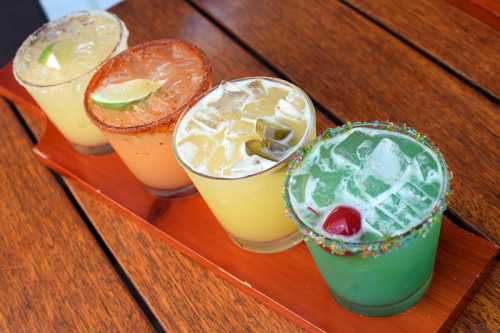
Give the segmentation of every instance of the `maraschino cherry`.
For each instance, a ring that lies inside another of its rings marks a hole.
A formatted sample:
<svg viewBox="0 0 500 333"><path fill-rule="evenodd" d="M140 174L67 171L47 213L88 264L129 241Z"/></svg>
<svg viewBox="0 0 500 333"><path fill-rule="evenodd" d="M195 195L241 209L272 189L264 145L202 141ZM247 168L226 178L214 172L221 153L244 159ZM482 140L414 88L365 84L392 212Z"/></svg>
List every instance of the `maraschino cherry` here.
<svg viewBox="0 0 500 333"><path fill-rule="evenodd" d="M347 206L341 205L333 209L327 217L323 225L323 229L330 234L345 236L353 236L361 230L361 215L357 209Z"/></svg>

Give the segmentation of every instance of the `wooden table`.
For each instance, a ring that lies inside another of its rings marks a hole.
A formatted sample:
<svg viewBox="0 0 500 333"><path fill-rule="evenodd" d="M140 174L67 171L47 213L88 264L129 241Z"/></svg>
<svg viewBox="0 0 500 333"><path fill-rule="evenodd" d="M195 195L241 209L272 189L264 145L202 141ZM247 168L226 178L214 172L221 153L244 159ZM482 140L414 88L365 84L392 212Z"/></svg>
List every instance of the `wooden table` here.
<svg viewBox="0 0 500 333"><path fill-rule="evenodd" d="M499 7L497 2L484 0L418 0L402 3L396 0L253 1L201 0L192 1L128 0L111 10L125 21L131 32L129 45L152 39L170 37L181 38L199 45L213 61L217 81L248 75L273 75L291 80L305 89L323 114L322 121L337 125L348 120L386 119L406 123L428 134L441 148L455 175L453 197L447 217L457 224L500 245L500 107L500 58ZM219 279L213 274L169 247L71 181L51 173L37 161L30 149L43 132L42 120L0 99L0 123L4 125L0 135L0 195L0 332L104 332L115 331L226 332L230 331L283 332L302 331L296 325ZM472 297L460 318L450 329L455 332L500 332L500 265L496 261L487 279Z"/></svg>

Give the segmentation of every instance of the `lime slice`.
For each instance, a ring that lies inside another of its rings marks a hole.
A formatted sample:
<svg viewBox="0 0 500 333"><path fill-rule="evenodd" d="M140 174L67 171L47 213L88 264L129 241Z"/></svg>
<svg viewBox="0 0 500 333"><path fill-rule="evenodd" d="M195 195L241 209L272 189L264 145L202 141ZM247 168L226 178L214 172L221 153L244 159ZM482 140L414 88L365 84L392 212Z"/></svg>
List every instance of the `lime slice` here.
<svg viewBox="0 0 500 333"><path fill-rule="evenodd" d="M279 141L283 140L289 136L292 132L292 130L286 127L275 124L259 117L256 122L256 131L263 139Z"/></svg>
<svg viewBox="0 0 500 333"><path fill-rule="evenodd" d="M246 151L249 156L253 155L257 155L266 159L277 162L281 160L286 154L289 148L289 147L280 143L274 141L263 139L265 140L261 140L253 139L245 142L245 147Z"/></svg>
<svg viewBox="0 0 500 333"><path fill-rule="evenodd" d="M130 104L146 98L161 87L167 80L154 81L146 79L135 79L116 84L110 84L93 93L91 97L93 102L105 108L117 109L122 108Z"/></svg>
<svg viewBox="0 0 500 333"><path fill-rule="evenodd" d="M48 45L41 53L38 58L38 61L42 64L51 68L59 70L63 65L68 63L71 61L71 57L75 48L75 43L71 41L60 41Z"/></svg>

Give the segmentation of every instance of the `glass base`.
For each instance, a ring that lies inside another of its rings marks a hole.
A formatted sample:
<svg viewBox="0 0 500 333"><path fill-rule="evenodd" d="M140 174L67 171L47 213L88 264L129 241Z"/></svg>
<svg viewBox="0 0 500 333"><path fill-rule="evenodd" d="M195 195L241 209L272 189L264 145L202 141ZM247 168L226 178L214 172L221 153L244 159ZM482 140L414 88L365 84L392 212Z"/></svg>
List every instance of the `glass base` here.
<svg viewBox="0 0 500 333"><path fill-rule="evenodd" d="M113 149L110 144L105 144L97 146L89 147L91 146L83 146L71 143L71 144L75 150L84 155L101 155L108 154L113 152Z"/></svg>
<svg viewBox="0 0 500 333"><path fill-rule="evenodd" d="M379 306L367 306L354 303L347 300L336 295L334 296L338 304L347 309L354 312L367 316L375 317L378 316L388 316L398 314L410 308L419 302L420 300L425 294L430 284L432 279L432 274L427 282L415 292L411 295L405 299L399 302L387 305Z"/></svg>
<svg viewBox="0 0 500 333"><path fill-rule="evenodd" d="M145 187L148 192L153 195L160 198L166 198L181 197L189 195L197 192L196 188L191 184L187 186L179 189L170 190L166 190L154 188L146 186Z"/></svg>
<svg viewBox="0 0 500 333"><path fill-rule="evenodd" d="M275 253L279 252L284 251L294 246L299 243L303 240L303 235L299 230L289 235L280 239L260 242L256 241L251 241L239 238L235 236L228 233L229 237L237 245L245 250L252 252L259 253Z"/></svg>

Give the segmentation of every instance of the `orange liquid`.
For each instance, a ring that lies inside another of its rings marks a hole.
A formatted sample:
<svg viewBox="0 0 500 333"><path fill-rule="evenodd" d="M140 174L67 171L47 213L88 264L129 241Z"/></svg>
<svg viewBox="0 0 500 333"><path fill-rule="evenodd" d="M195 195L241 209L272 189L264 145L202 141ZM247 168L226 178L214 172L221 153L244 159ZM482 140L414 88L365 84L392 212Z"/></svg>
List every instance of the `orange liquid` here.
<svg viewBox="0 0 500 333"><path fill-rule="evenodd" d="M127 134L109 133L104 133L114 149L132 172L142 183L149 187L159 189L177 189L185 187L191 184L190 179L175 159L172 149L172 134L163 132L149 133L141 133L132 136Z"/></svg>
<svg viewBox="0 0 500 333"><path fill-rule="evenodd" d="M151 42L137 46L126 51L103 66L90 83L86 98L87 111L92 120L99 126L110 143L127 166L142 183L151 188L165 191L178 190L191 184L189 178L177 162L172 151L172 132L178 117L193 101L211 85L211 72L203 54L184 42L164 40ZM107 109L92 103L90 97L91 93L110 84L119 83L140 78L155 81L165 80L166 82L161 88L145 99L121 109Z"/></svg>

